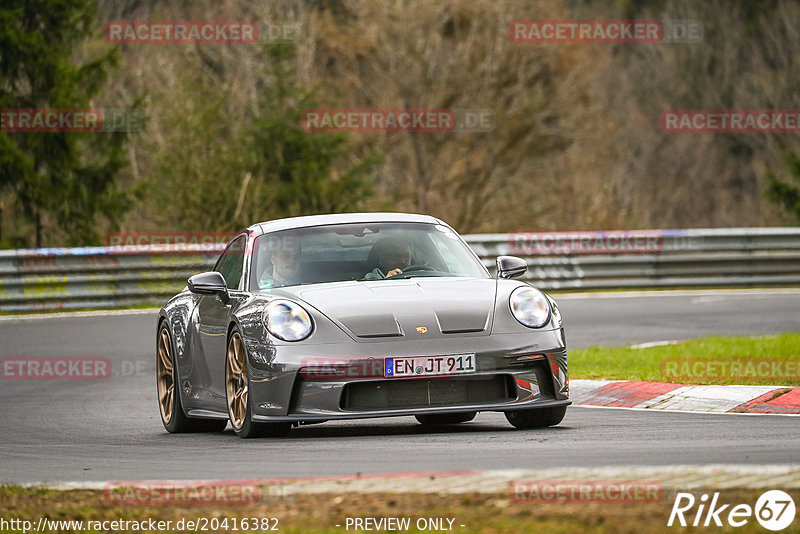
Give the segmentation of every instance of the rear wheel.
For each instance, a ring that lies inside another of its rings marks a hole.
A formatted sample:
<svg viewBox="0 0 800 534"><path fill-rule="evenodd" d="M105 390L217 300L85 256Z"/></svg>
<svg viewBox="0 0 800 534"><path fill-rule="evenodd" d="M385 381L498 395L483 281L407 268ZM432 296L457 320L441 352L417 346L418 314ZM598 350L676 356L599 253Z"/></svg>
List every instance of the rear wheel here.
<svg viewBox="0 0 800 534"><path fill-rule="evenodd" d="M227 425L227 421L221 420L188 418L184 413L180 397L180 391L176 389L177 376L171 335L166 323L162 321L157 335L156 372L158 400L162 423L168 432L173 433L200 432L222 432Z"/></svg>
<svg viewBox="0 0 800 534"><path fill-rule="evenodd" d="M476 416L478 412L457 412L459 413L436 414L426 414L416 415L415 417L420 424L428 426L457 424L467 422L473 420Z"/></svg>
<svg viewBox="0 0 800 534"><path fill-rule="evenodd" d="M225 368L226 396L230 421L236 434L241 438L274 437L286 436L291 428L291 423L257 423L252 421L252 412L250 404L249 387L249 379L247 369L247 359L244 344L238 328L233 327L228 343Z"/></svg>
<svg viewBox="0 0 800 534"><path fill-rule="evenodd" d="M533 409L506 411L505 414L508 422L516 428L523 429L540 428L557 425L563 420L566 412L566 406L561 407L557 407Z"/></svg>

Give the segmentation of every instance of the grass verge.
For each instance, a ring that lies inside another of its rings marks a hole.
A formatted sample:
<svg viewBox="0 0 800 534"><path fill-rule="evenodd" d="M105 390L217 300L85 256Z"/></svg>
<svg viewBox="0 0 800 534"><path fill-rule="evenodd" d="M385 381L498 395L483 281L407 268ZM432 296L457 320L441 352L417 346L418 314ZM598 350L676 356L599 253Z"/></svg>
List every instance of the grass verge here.
<svg viewBox="0 0 800 534"><path fill-rule="evenodd" d="M352 493L332 494L294 494L254 504L235 506L125 506L108 504L103 498L103 492L82 490L60 491L13 487L0 487L0 516L6 520L15 519L31 521L34 529L41 517L57 520L83 520L85 530L65 529L61 532L99 532L85 527L87 521L145 521L150 519L176 522L204 518L229 519L229 529L208 529L203 532L244 532L230 529L233 518L277 518L277 530L281 532L318 534L353 532L354 528L345 529L347 518L408 518L411 526L406 532L421 532L415 526L419 518L443 519L446 526L452 518L452 532L469 533L507 533L544 532L557 534L608 533L634 534L684 531L675 527L666 527L676 495L675 491L665 491L661 502L629 502L563 501L532 504L513 502L507 494ZM727 490L720 493L719 502L753 506L764 490ZM714 531L745 533L764 531L752 516L742 528L724 528L712 527ZM798 503L800 492L790 489L790 494ZM783 532L797 532L797 526L788 528ZM162 532L178 532L174 527ZM0 532L22 532L18 530L0 530ZM686 516L690 521L694 519L695 508L691 516ZM262 529L247 532L267 532ZM693 491L698 497L703 492Z"/></svg>
<svg viewBox="0 0 800 534"><path fill-rule="evenodd" d="M800 333L785 333L778 335L747 337L706 337L670 345L636 349L629 347L589 347L585 349L570 349L569 354L570 377L576 379L608 379L671 382L684 382L694 384L726 384L800 386Z"/></svg>

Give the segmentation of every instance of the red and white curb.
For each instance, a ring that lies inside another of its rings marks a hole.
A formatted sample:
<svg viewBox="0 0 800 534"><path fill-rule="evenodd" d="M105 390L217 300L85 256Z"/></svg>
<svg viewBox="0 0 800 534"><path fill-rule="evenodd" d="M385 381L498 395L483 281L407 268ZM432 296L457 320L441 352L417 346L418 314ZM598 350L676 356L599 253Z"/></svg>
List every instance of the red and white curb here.
<svg viewBox="0 0 800 534"><path fill-rule="evenodd" d="M574 405L630 408L677 411L696 411L701 412L800 415L800 388L793 387L727 385L691 385L656 382L636 381L570 380L570 396Z"/></svg>

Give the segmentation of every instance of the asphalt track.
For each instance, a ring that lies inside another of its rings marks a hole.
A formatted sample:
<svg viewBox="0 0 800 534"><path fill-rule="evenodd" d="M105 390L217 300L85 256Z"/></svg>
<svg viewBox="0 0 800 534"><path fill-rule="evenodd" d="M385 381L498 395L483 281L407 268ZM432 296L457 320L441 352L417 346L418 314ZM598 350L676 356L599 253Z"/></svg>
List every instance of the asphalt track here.
<svg viewBox="0 0 800 534"><path fill-rule="evenodd" d="M473 422L445 431L424 430L411 418L390 418L300 427L283 439L241 440L230 431L214 435L168 435L160 423L154 390L154 342L155 312L16 318L0 318L0 358L18 356L98 356L111 358L113 371L110 379L94 381L0 381L0 483L64 482L85 481L236 479L495 469L643 465L800 464L800 436L796 417L666 413L577 407L570 408L563 423L556 428L515 432L500 413L480 414ZM568 345L621 344L697 337L703 335L757 335L800 330L800 290L654 293L642 295L624 293L584 296L570 295L557 298L568 327Z"/></svg>

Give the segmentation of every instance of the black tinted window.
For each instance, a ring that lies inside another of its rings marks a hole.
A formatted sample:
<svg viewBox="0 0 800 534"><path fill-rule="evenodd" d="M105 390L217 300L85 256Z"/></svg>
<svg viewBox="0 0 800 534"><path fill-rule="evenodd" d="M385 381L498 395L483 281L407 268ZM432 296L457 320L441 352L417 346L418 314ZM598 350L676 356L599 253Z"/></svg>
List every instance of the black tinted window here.
<svg viewBox="0 0 800 534"><path fill-rule="evenodd" d="M220 272L225 280L226 284L229 289L238 289L243 272L244 255L246 240L246 236L241 236L233 241L223 254L217 266L216 271Z"/></svg>

